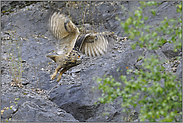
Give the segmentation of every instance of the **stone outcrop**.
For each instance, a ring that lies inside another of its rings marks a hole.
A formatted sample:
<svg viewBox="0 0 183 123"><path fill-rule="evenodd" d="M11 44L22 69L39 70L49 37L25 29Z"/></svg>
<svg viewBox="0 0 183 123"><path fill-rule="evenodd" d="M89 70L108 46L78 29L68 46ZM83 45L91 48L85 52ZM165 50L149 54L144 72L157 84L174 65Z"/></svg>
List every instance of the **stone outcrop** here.
<svg viewBox="0 0 183 123"><path fill-rule="evenodd" d="M127 2L123 1L119 2L102 2L96 1L98 2L50 2L1 2L1 38L2 42L1 49L2 49L1 56L1 110L5 110L1 116L2 121L8 120L13 121L42 122L46 121L53 122L76 122L80 121L97 122L118 122L125 121L121 116L128 117L127 114L123 113L119 101L122 99L118 99L112 104L102 104L98 103L98 98L102 95L100 91L96 89L97 85L96 81L92 78L103 77L103 75L113 75L114 78L119 81L119 76L122 74L126 75L126 68L141 68L142 61L138 61L138 56L144 53L145 48L136 48L136 50L131 50L130 45L134 41L117 41L113 38L109 38L109 46L108 51L104 56L93 58L84 57L83 63L67 71L63 76L60 82L58 83L54 80L50 80L50 76L54 71L56 64L49 59L45 57L46 54L51 53L56 49L54 44L58 41L53 38L46 27L47 21L47 16L51 5L62 10L65 14L70 16L75 24L79 27L84 22L93 26L95 31L113 31L116 35L121 36L123 35L123 31L119 21L114 18L119 17L122 21L127 18L121 10L122 3L130 12L136 6L138 6L137 2ZM21 47L22 69L22 88L11 86L13 77L11 74L12 61L9 59L10 55L9 53L11 49L17 47L17 45ZM176 10L172 2L162 2L162 5L158 6L158 12L157 17L153 18L149 15L149 19L148 23L154 23L163 18L169 12L168 17L174 17L177 15L171 10ZM163 59L171 59L182 54L182 51L173 52L171 45L165 44L159 51L145 52L145 56L152 54L157 54ZM171 71L173 67L175 67L174 71L182 80L182 71L181 67L182 63L180 60L166 65L166 70ZM136 111L133 112L133 121L138 121L139 106ZM121 73L116 72L117 67L120 67ZM12 106L12 109L5 109L5 107L9 107ZM83 6L86 6L86 11L83 11ZM75 9L71 7L75 5ZM15 43L19 40L19 44ZM87 4L92 5L87 7Z"/></svg>

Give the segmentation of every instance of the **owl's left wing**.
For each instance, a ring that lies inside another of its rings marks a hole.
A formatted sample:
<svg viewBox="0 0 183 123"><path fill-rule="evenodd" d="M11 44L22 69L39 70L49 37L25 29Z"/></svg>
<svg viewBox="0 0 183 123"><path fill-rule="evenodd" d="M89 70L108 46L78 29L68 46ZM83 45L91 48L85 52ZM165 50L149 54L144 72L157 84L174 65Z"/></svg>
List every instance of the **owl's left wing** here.
<svg viewBox="0 0 183 123"><path fill-rule="evenodd" d="M51 33L55 38L59 40L58 49L57 53L60 54L69 54L74 47L75 44L80 32L79 31L79 30L74 23L64 15L59 11L54 11L49 18L48 24L48 28Z"/></svg>
<svg viewBox="0 0 183 123"><path fill-rule="evenodd" d="M78 49L84 54L91 57L99 56L105 53L107 49L108 41L104 36L104 35L99 33L95 34L93 33L89 33L91 34L86 34L80 37L76 42L76 46L80 48Z"/></svg>

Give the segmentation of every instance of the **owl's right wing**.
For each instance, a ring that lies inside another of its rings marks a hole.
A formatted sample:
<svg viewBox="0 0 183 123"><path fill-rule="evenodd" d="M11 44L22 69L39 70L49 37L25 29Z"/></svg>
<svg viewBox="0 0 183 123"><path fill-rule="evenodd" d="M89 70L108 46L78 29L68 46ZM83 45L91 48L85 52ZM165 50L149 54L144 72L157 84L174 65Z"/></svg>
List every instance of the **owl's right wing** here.
<svg viewBox="0 0 183 123"><path fill-rule="evenodd" d="M86 55L92 57L100 56L104 54L107 50L108 41L106 37L103 34L99 33L88 33L90 34L86 34L80 37L77 41L75 47L78 47L81 52Z"/></svg>
<svg viewBox="0 0 183 123"><path fill-rule="evenodd" d="M49 30L54 37L59 40L59 44L57 45L59 45L57 53L60 54L69 54L74 47L75 44L80 32L79 31L75 24L74 25L71 21L58 11L53 12L52 14L49 18L48 24Z"/></svg>

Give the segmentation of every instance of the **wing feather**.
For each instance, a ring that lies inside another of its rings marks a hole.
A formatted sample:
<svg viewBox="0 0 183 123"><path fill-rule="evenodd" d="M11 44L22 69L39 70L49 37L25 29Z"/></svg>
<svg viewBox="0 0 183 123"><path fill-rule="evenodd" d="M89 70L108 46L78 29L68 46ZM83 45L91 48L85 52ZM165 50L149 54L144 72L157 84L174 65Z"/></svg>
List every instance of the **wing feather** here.
<svg viewBox="0 0 183 123"><path fill-rule="evenodd" d="M101 54L99 52L97 47L92 47L94 48L95 56L100 56Z"/></svg>
<svg viewBox="0 0 183 123"><path fill-rule="evenodd" d="M87 55L88 55L87 44L85 44L85 48L84 46L85 52L83 52Z"/></svg>
<svg viewBox="0 0 183 123"><path fill-rule="evenodd" d="M91 45L90 47L87 43L87 49L88 47L87 51L88 49L88 56L92 57L91 56Z"/></svg>
<svg viewBox="0 0 183 123"><path fill-rule="evenodd" d="M50 16L48 24L49 30L55 38L59 40L58 46L58 50L57 53L60 54L69 54L72 49L73 49L80 32L79 31L75 24L72 23L71 20L70 20L62 14L60 12L56 11Z"/></svg>
<svg viewBox="0 0 183 123"><path fill-rule="evenodd" d="M89 56L93 56L91 57L98 56L99 56L105 53L107 49L108 41L102 34L98 33L96 34L89 34L84 36L86 37L82 39L82 45L80 47L81 52L86 55Z"/></svg>
<svg viewBox="0 0 183 123"><path fill-rule="evenodd" d="M91 56L94 57L95 57L95 55L94 51L95 51L93 46L91 46Z"/></svg>

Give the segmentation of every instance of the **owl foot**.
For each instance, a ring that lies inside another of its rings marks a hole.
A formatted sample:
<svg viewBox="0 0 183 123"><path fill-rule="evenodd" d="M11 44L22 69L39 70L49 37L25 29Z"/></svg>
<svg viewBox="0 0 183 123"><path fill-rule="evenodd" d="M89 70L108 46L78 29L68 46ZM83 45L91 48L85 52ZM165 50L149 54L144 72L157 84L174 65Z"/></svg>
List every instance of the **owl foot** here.
<svg viewBox="0 0 183 123"><path fill-rule="evenodd" d="M57 78L57 81L58 83L61 79L63 73L63 69L62 72L61 70Z"/></svg>
<svg viewBox="0 0 183 123"><path fill-rule="evenodd" d="M63 73L67 71L67 70L71 68L72 67L66 67L68 68L63 68L60 72L58 76L57 81L58 82L61 80L62 76Z"/></svg>
<svg viewBox="0 0 183 123"><path fill-rule="evenodd" d="M55 79L57 73L53 73L51 76L51 80Z"/></svg>
<svg viewBox="0 0 183 123"><path fill-rule="evenodd" d="M51 80L55 79L56 76L58 72L61 68L61 66L58 66L55 70L55 71L51 76Z"/></svg>
<svg viewBox="0 0 183 123"><path fill-rule="evenodd" d="M62 76L58 76L57 81L58 83L60 81Z"/></svg>

